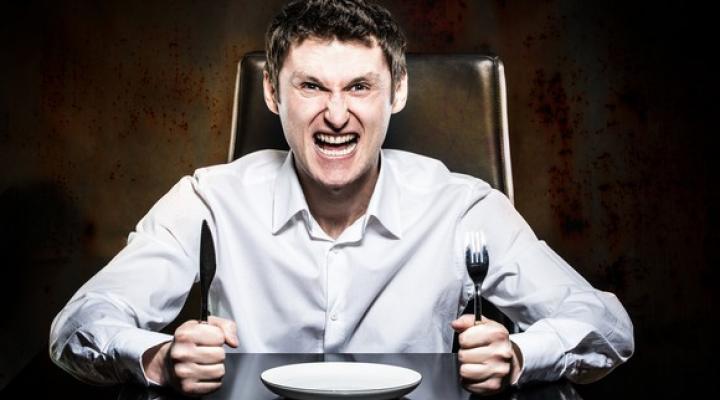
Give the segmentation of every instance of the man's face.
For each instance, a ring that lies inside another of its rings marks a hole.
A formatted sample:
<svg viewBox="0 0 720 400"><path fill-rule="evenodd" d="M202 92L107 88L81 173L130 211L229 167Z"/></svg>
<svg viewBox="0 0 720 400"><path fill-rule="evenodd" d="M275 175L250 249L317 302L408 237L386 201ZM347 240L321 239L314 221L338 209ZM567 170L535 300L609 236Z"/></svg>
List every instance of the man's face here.
<svg viewBox="0 0 720 400"><path fill-rule="evenodd" d="M392 87L390 71L380 47L373 40L373 46L369 47L360 42L347 42L319 40L309 38L290 49L279 74L278 84L280 101L276 104L269 78L265 77L265 96L269 109L279 114L286 139L295 156L295 164L299 174L325 189L340 189L374 176L377 170L380 148L384 140L391 114L398 111L404 107L407 89L405 79L392 104L390 100Z"/></svg>

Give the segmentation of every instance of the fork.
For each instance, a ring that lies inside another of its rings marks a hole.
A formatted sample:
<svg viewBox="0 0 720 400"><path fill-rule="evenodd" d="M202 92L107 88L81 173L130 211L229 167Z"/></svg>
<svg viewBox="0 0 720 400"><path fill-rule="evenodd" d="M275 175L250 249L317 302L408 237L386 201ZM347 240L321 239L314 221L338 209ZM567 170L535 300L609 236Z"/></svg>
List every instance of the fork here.
<svg viewBox="0 0 720 400"><path fill-rule="evenodd" d="M488 272L489 260L484 233L475 231L466 232L465 240L466 246L465 259L466 257L466 266L470 277L474 283L475 288L474 293L474 301L475 325L480 324L482 319L481 286Z"/></svg>

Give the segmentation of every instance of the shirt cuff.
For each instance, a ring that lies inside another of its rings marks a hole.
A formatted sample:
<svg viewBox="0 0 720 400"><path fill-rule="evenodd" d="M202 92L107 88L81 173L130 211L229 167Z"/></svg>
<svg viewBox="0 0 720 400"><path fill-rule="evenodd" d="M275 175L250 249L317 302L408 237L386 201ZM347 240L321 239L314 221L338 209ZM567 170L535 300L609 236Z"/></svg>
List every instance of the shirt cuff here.
<svg viewBox="0 0 720 400"><path fill-rule="evenodd" d="M520 333L515 333L510 335L510 340L517 345L522 354L523 360L523 365L518 380L515 385L520 386L527 383L545 381L554 381L560 379L563 375L565 368L565 356L558 338L554 332L532 331L527 331Z"/></svg>
<svg viewBox="0 0 720 400"><path fill-rule="evenodd" d="M159 344L173 340L173 336L167 334L136 328L131 328L120 332L114 337L108 349L115 353L115 357L128 373L129 372L133 379L147 387L154 386L161 386L156 382L152 381L147 378L142 363L142 356L145 351Z"/></svg>

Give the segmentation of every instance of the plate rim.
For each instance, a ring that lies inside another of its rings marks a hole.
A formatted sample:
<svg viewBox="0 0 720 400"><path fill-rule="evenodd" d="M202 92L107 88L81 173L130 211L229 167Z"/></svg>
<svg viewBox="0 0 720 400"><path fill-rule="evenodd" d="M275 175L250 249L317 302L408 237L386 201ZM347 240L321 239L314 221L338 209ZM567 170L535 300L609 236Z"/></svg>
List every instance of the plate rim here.
<svg viewBox="0 0 720 400"><path fill-rule="evenodd" d="M382 394L390 392L400 391L417 387L422 381L423 377L421 373L413 369L392 364L357 362L344 362L329 361L327 362L310 362L292 363L271 368L264 370L260 375L261 381L266 385L276 387L280 389L306 394L338 395L341 396L364 395ZM262 376L268 371L275 369L300 365L305 365L307 364L350 364L357 365L361 364L368 365L390 367L403 369L417 375L417 380L403 385L374 389L345 389L341 390L331 389L315 389L301 388L294 386L288 386L268 381Z"/></svg>

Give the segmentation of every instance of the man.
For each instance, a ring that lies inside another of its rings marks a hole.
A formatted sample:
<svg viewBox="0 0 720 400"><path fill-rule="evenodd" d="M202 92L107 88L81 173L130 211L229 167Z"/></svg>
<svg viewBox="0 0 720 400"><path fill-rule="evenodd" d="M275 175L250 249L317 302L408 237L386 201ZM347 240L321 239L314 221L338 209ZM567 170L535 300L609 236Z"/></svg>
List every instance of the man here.
<svg viewBox="0 0 720 400"><path fill-rule="evenodd" d="M381 150L391 115L404 109L408 89L404 37L386 9L358 0L310 0L289 3L272 22L265 37L268 62L264 77L265 100L270 110L279 115L290 152L259 151L229 164L200 169L191 177L185 177L148 212L131 235L124 250L75 294L53 323L50 341L53 360L80 379L98 383L134 379L147 384L169 385L189 395L216 391L224 374L224 344L248 352L449 352L454 329L460 333L460 374L468 391L492 394L509 385L567 377L580 383L598 379L629 358L633 351L632 323L614 295L596 290L535 236L503 195L478 179L450 172L437 161L406 152ZM455 319L467 303L472 284L464 267L464 232L481 229L487 234L491 266L483 286L484 294L525 330L512 336L500 323L485 319L476 326L471 315ZM197 276L200 224L207 219L216 242L218 271L211 290L211 316L209 323L185 322L170 336L154 332L175 318Z"/></svg>

